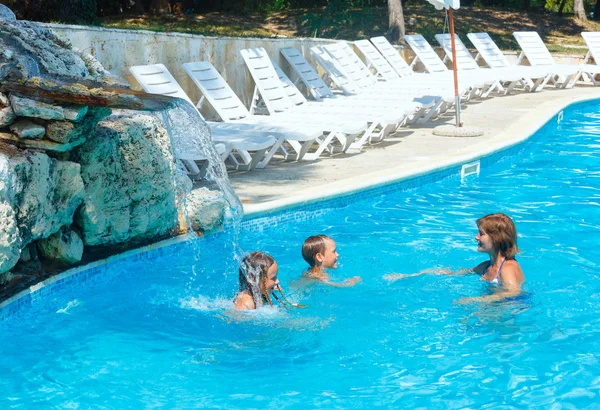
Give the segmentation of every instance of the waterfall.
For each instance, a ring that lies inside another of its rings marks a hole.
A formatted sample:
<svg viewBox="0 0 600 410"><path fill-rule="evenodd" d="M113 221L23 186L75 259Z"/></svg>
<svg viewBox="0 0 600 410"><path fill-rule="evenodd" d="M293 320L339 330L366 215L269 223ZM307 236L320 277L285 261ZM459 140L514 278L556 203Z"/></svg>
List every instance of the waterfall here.
<svg viewBox="0 0 600 410"><path fill-rule="evenodd" d="M243 207L239 199L231 187L225 166L215 148L206 124L193 106L183 99L173 99L161 112L162 119L170 136L175 158L189 160L204 158L209 162L207 173L207 178L217 184L223 193L229 206L231 222L239 221L243 215Z"/></svg>

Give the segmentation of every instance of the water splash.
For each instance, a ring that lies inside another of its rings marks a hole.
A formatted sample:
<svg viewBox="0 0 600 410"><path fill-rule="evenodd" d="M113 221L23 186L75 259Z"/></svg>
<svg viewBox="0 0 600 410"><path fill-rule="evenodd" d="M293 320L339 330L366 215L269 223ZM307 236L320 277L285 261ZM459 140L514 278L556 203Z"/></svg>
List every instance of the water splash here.
<svg viewBox="0 0 600 410"><path fill-rule="evenodd" d="M188 161L193 161L201 159L208 161L208 165L205 178L209 181L216 183L223 194L228 206L224 223L224 229L232 234L233 254L235 260L239 263L244 252L239 246L240 225L243 214L243 206L230 184L225 165L215 148L208 127L196 109L186 101L181 99L172 99L158 115L165 125L171 141L175 158ZM178 196L182 202L186 222L189 232L193 232L191 219L187 213L186 200L192 185L183 186L176 180L176 189L181 192ZM199 252L194 252L195 263L192 269L191 287L197 274L196 269L200 262L199 257ZM190 235L191 241L198 238L194 235Z"/></svg>

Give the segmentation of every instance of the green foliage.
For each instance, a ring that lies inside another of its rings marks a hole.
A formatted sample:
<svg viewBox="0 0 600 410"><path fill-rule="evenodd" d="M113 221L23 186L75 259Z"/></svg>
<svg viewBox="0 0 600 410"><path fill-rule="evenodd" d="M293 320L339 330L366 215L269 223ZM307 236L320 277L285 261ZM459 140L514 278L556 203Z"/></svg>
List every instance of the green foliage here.
<svg viewBox="0 0 600 410"><path fill-rule="evenodd" d="M546 0L545 3L544 9L551 12L558 12L562 0ZM563 12L565 14L569 14L573 13L574 9L574 0L567 0L564 7ZM597 0L584 0L584 6L585 10L589 13L593 10Z"/></svg>
<svg viewBox="0 0 600 410"><path fill-rule="evenodd" d="M26 0L22 2L17 2L16 9L14 9L18 14L20 18L41 21L58 21L67 23L86 24L98 24L97 9L97 0Z"/></svg>

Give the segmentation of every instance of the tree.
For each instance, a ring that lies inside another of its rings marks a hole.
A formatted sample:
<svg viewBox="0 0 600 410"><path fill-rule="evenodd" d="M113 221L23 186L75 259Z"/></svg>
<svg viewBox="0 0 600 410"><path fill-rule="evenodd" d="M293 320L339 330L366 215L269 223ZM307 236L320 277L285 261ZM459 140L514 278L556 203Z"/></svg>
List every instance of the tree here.
<svg viewBox="0 0 600 410"><path fill-rule="evenodd" d="M600 21L600 0L597 0L595 4L593 15L593 19L597 21Z"/></svg>
<svg viewBox="0 0 600 410"><path fill-rule="evenodd" d="M563 12L563 10L566 4L566 0L562 0L558 10L558 15L561 16L562 16Z"/></svg>
<svg viewBox="0 0 600 410"><path fill-rule="evenodd" d="M388 4L389 24L389 28L386 34L390 42L395 42L404 41L405 31L405 25L401 0L387 0Z"/></svg>
<svg viewBox="0 0 600 410"><path fill-rule="evenodd" d="M150 12L154 14L160 14L171 13L170 2L169 0L152 0L150 4Z"/></svg>
<svg viewBox="0 0 600 410"><path fill-rule="evenodd" d="M584 22L587 21L587 18L584 6L584 0L574 0L574 14L576 18L577 19Z"/></svg>

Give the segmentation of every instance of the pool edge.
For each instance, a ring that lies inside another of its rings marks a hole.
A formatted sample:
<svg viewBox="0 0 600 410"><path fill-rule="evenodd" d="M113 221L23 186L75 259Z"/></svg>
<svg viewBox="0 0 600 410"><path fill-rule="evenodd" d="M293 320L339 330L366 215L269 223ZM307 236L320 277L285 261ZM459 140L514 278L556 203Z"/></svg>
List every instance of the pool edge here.
<svg viewBox="0 0 600 410"><path fill-rule="evenodd" d="M320 186L318 192L314 191L258 204L244 204L244 220L267 216L308 204L312 204L353 194L361 191L405 181L435 172L440 171L483 158L487 157L515 146L527 140L561 111L575 104L599 99L597 97L583 96L575 98L571 96L551 100L546 102L518 120L496 136L496 140L491 143L487 141L477 143L467 148L464 153L458 152L449 160L417 166L409 170L403 167L395 167L387 170L351 178ZM322 192L328 192L323 196Z"/></svg>

